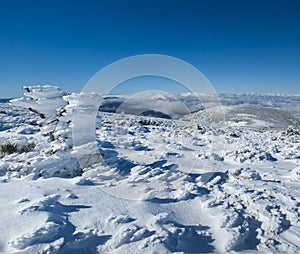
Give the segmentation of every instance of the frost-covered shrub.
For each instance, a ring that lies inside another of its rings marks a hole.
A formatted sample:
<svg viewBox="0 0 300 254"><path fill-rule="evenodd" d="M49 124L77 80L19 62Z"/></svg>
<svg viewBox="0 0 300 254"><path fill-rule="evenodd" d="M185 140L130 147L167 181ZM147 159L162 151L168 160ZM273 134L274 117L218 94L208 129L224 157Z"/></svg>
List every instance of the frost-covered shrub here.
<svg viewBox="0 0 300 254"><path fill-rule="evenodd" d="M0 152L2 156L9 155L15 153L27 153L33 151L36 146L36 143L34 142L30 142L23 146L21 146L17 144L13 143L9 141L7 142L2 144L0 148Z"/></svg>
<svg viewBox="0 0 300 254"><path fill-rule="evenodd" d="M293 127L289 127L286 131L286 135L290 136L295 135L300 135L300 132L294 128Z"/></svg>
<svg viewBox="0 0 300 254"><path fill-rule="evenodd" d="M235 138L239 138L240 136L240 134L233 132L229 134L229 136Z"/></svg>
<svg viewBox="0 0 300 254"><path fill-rule="evenodd" d="M69 103L63 97L67 95L63 90L57 87L47 85L43 86L39 86L22 87L26 92L24 93L24 97L16 99L10 100L10 104L19 107L25 108L34 113L38 115L40 119L39 119L38 123L42 132L43 133L50 137L50 140L53 141L57 140L56 131L61 128L64 129L68 127L69 123L65 121L66 107ZM29 149L33 150L32 145Z"/></svg>
<svg viewBox="0 0 300 254"><path fill-rule="evenodd" d="M22 152L28 153L29 152L33 151L36 146L36 143L34 142L30 142L24 146L23 147L21 151Z"/></svg>
<svg viewBox="0 0 300 254"><path fill-rule="evenodd" d="M156 122L149 119L150 120L143 119L145 120L142 120L138 121L139 124L144 125L150 125L159 126L159 123Z"/></svg>
<svg viewBox="0 0 300 254"><path fill-rule="evenodd" d="M18 148L17 145L10 142L5 142L7 143L2 144L0 148L0 153L1 151L2 156L8 155L18 152Z"/></svg>

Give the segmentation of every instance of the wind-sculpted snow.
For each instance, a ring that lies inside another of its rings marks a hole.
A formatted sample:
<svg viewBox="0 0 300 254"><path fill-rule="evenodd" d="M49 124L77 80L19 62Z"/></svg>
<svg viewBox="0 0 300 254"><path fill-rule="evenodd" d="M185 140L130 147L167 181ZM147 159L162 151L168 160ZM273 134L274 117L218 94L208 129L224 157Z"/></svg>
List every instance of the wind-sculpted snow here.
<svg viewBox="0 0 300 254"><path fill-rule="evenodd" d="M227 252L276 253L297 253L300 249L300 138L298 107L299 96L275 95L221 95L227 124L220 125L220 112L212 108L204 108L200 101L191 94L172 95L154 94L142 98L145 104L139 105L138 97L103 97L98 94L68 94L58 88L49 86L26 87L25 97L0 105L0 144L16 144L16 150L11 153L1 151L0 166L0 184L1 188L0 203L0 253L221 253ZM100 109L95 120L96 143L83 142L74 147L72 131L74 111L81 112L83 117L99 105ZM84 108L76 107L79 96L85 99ZM181 102L185 104L186 113L177 109ZM100 151L96 154L88 154L96 147ZM81 168L80 159L85 160L86 167ZM36 145L28 149L30 142ZM78 156L78 151L82 151L82 157Z"/></svg>

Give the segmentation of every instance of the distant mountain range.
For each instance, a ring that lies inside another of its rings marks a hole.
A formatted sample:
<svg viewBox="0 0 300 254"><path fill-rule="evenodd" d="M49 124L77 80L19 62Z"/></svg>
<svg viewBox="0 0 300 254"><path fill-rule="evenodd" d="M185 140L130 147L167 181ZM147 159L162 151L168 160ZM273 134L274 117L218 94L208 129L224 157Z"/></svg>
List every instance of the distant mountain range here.
<svg viewBox="0 0 300 254"><path fill-rule="evenodd" d="M9 98L7 99L0 99L0 103L5 103L14 98Z"/></svg>

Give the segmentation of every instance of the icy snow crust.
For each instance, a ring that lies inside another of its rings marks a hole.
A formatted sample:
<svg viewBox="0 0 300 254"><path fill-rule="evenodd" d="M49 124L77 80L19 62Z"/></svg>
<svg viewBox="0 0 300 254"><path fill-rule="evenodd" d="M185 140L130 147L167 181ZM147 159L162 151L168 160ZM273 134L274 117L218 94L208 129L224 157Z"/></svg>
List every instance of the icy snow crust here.
<svg viewBox="0 0 300 254"><path fill-rule="evenodd" d="M160 118L152 117L160 104L169 102L164 94L151 97L148 105L158 102L155 107L143 108L144 115L115 114L125 97L104 97L96 121L96 139L101 159L91 156L87 167L82 169L78 163L76 149L72 141L72 116L79 94L67 94L57 87L47 86L26 87L25 97L0 105L0 143L10 142L18 145L18 152L8 155L1 155L0 164L1 207L0 238L0 253L200 253L207 252L296 253L300 251L299 199L300 165L299 96L275 95L221 95L227 124L216 124L220 119L213 108L204 109L191 94L179 95L169 103L184 101L190 111L198 111L184 116L177 120L167 118L176 115L173 107L169 107ZM30 142L36 142L35 148L27 153L21 149ZM83 149L87 150L91 144L83 144ZM96 99L101 95L91 95Z"/></svg>

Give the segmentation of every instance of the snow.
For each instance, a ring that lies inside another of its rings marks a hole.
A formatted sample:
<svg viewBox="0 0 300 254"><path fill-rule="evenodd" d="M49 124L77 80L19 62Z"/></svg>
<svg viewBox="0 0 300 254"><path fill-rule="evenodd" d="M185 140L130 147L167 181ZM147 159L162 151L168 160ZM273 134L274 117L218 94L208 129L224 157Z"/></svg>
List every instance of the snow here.
<svg viewBox="0 0 300 254"><path fill-rule="evenodd" d="M67 94L59 88L51 86L25 87L24 97L0 104L0 144L17 144L17 150L11 154L0 154L0 253L196 253L211 252L296 253L300 251L300 147L299 114L300 96L255 94L237 95L219 95L224 108L217 109L209 96L201 95L203 105L199 103L199 97L192 94L171 95L162 93L144 93L137 96L103 96L95 93ZM88 125L93 118L96 129L93 137L88 130L94 127ZM74 112L80 117L81 121L74 122ZM26 150L27 145L33 142L36 146ZM161 118L153 117L157 112L161 112ZM81 105L77 103L80 97Z"/></svg>

